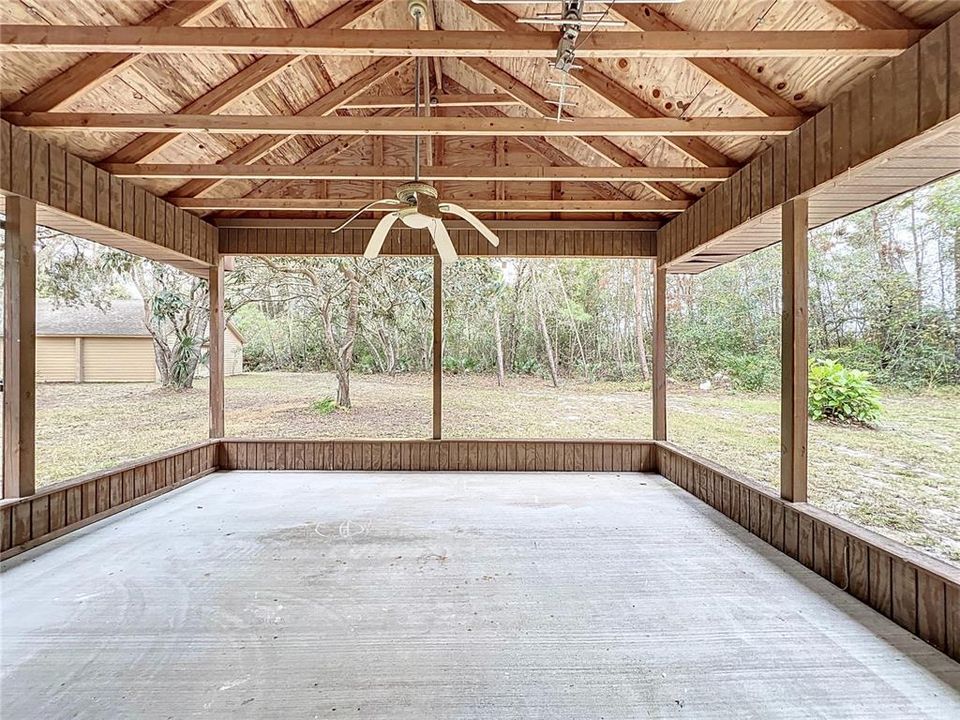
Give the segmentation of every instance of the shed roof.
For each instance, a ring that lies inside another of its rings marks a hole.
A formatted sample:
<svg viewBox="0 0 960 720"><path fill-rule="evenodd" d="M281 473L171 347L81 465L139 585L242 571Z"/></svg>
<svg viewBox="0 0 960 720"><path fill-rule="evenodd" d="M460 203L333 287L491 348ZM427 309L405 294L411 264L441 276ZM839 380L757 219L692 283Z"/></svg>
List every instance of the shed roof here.
<svg viewBox="0 0 960 720"><path fill-rule="evenodd" d="M41 336L106 336L151 337L143 321L143 302L139 299L128 299L114 300L103 310L93 305L70 306L60 305L50 299L39 299L37 303L36 324L36 335ZM241 344L246 342L242 335L232 323L228 322L227 328Z"/></svg>
<svg viewBox="0 0 960 720"><path fill-rule="evenodd" d="M38 335L85 336L150 336L143 321L143 303L140 299L113 300L109 306L102 310L93 305L70 306L58 305L52 300L42 299L37 301L36 331Z"/></svg>

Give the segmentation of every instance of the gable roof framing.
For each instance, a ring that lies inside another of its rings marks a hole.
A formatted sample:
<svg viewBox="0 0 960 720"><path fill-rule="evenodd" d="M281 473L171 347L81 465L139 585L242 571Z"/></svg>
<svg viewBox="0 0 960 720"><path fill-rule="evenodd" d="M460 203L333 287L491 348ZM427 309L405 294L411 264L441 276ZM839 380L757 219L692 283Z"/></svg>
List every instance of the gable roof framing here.
<svg viewBox="0 0 960 720"><path fill-rule="evenodd" d="M130 0L144 7L138 25L88 25L90 14L60 14L57 25L18 25L26 16L21 12L0 31L0 53L92 52L3 103L3 119L57 139L82 156L160 192L177 206L234 217L247 213L335 212L364 200L349 195L381 195L410 172L404 141L389 141L389 136L428 136L425 174L484 210L499 201L506 211L582 211L669 219L714 186L730 184L733 171L758 154L768 155L805 121L804 113L827 105L843 82L910 47L932 22L945 20L948 3L898 2L896 10L882 2L826 0L793 19L784 11L759 20L740 12L731 0L694 12L688 6L612 5L609 14L626 22L624 30L585 33L578 46L578 65L569 76L587 92L581 107L556 120L556 105L544 89L549 78L535 63L555 52L557 32L516 22L535 5L429 1L426 22L413 31L404 0L346 0L331 7L281 9L281 0L236 0L171 0L157 12L146 0ZM235 53L254 56L244 63L221 64L214 82L194 83L191 93L163 93L161 61L150 61L126 75L143 57L176 52L185 74L207 54L213 57ZM130 112L98 89L115 81L134 87L153 82L159 99L141 104L161 112ZM411 57L427 57L422 89L429 99L419 118L411 116ZM761 75L735 57L771 58L778 71ZM304 77L303 92L284 103L261 99L283 97L286 84ZM794 81L771 86L794 59L804 70ZM208 134L240 136L240 142L177 142ZM225 115L231 109L265 107L268 114ZM539 156L548 166L533 166L519 146ZM328 197L328 181L336 182L346 196ZM660 72L656 80L634 75L644 68ZM134 16L102 14L107 23ZM816 84L830 82L835 90L819 91ZM18 78L31 74L21 63ZM662 66L649 58L668 58Z"/></svg>

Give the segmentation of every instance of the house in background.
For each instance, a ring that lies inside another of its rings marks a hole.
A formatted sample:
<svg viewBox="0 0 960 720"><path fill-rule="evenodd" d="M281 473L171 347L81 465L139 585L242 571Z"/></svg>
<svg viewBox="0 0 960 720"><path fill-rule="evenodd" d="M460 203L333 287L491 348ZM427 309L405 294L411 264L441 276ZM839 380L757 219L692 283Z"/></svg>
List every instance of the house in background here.
<svg viewBox="0 0 960 720"><path fill-rule="evenodd" d="M142 300L115 300L104 312L93 306L69 307L55 307L53 301L41 299L37 301L36 328L36 373L38 382L156 382L158 377L152 338L144 325ZM225 337L225 375L235 375L243 372L243 337L232 324L228 322ZM206 365L198 369L198 376L209 375Z"/></svg>

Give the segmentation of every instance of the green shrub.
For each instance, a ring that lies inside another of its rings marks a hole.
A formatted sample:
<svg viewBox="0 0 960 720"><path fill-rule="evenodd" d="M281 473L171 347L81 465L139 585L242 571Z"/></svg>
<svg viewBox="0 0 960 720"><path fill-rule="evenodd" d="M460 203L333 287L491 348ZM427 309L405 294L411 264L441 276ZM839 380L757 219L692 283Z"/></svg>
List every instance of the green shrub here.
<svg viewBox="0 0 960 720"><path fill-rule="evenodd" d="M465 357L445 356L442 361L443 372L450 374L465 374L475 372L481 369L479 361L473 357Z"/></svg>
<svg viewBox="0 0 960 720"><path fill-rule="evenodd" d="M325 415L333 413L337 408L336 402L335 398L329 396L315 401L311 404L310 409L317 414Z"/></svg>
<svg viewBox="0 0 960 720"><path fill-rule="evenodd" d="M878 390L868 378L868 373L858 370L848 369L834 360L811 361L809 375L809 414L813 419L868 424L876 420L881 412Z"/></svg>
<svg viewBox="0 0 960 720"><path fill-rule="evenodd" d="M771 355L759 355L747 354L731 355L723 356L723 364L730 377L732 387L737 390L749 392L759 392L773 389L778 385L780 374L779 364L776 358Z"/></svg>

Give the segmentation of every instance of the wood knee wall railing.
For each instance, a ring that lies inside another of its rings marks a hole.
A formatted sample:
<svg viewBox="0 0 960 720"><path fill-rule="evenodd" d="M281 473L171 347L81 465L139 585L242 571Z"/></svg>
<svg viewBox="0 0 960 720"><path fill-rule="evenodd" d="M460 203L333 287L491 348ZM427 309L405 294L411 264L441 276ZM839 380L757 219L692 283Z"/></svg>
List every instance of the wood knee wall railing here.
<svg viewBox="0 0 960 720"><path fill-rule="evenodd" d="M763 540L960 662L960 570L809 505L784 501L773 491L669 443L653 441L587 440L269 440L232 438L206 441L53 486L29 497L0 502L0 559L5 559L162 494L217 470L469 471L658 472Z"/></svg>
<svg viewBox="0 0 960 720"><path fill-rule="evenodd" d="M215 441L203 441L53 485L27 497L0 501L0 559L7 558L105 518L197 479L218 469L217 455L219 444Z"/></svg>
<svg viewBox="0 0 960 720"><path fill-rule="evenodd" d="M650 441L503 440L391 440L387 439L311 441L227 439L222 442L221 461L223 469L262 470L457 471L626 471L639 472L655 470L656 444Z"/></svg>
<svg viewBox="0 0 960 720"><path fill-rule="evenodd" d="M807 504L785 502L773 491L669 443L660 443L657 452L657 465L659 473L739 524L756 536L823 577L940 650L960 662L960 572L957 568Z"/></svg>

